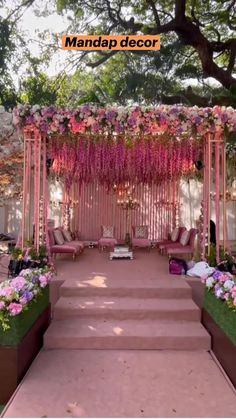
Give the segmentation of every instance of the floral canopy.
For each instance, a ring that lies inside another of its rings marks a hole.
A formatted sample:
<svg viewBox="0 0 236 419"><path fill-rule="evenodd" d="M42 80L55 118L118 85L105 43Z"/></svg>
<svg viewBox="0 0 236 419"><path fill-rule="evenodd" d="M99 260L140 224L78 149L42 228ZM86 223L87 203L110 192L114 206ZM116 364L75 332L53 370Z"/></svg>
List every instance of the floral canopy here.
<svg viewBox="0 0 236 419"><path fill-rule="evenodd" d="M42 108L36 105L32 107L26 106L18 106L14 111L14 122L19 129L28 126L37 127L48 139L48 155L53 161L52 171L58 176L62 176L69 188L74 178L80 183L85 182L90 182L96 178L100 182L109 186L129 180L133 182L158 183L168 180L177 179L194 171L194 161L198 160L202 142L207 133L215 133L221 131L223 135L236 131L236 113L234 109L221 107L205 108L161 105L155 108L149 108L136 106L131 108L115 107L98 108L92 105L85 105L76 110L57 109L51 106Z"/></svg>
<svg viewBox="0 0 236 419"><path fill-rule="evenodd" d="M92 105L85 105L75 110L58 109L52 106L47 107L20 105L13 110L12 130L15 131L12 137L4 136L4 130L0 135L0 181L2 196L9 189L9 185L18 183L22 173L22 129L28 126L32 126L38 128L42 134L47 136L48 152L48 157L54 160L52 170L56 175L64 177L69 187L74 178L79 182L89 182L96 178L102 183L110 185L128 180L147 183L154 182L158 183L168 179L177 179L194 171L193 162L198 159L202 143L207 133L214 133L221 131L226 138L231 133L236 132L236 110L230 107L217 107L210 108L187 107L179 105L171 106L161 105L155 108L141 107L137 106L128 108L108 106L102 109Z"/></svg>
<svg viewBox="0 0 236 419"><path fill-rule="evenodd" d="M140 107L138 106L128 108L107 106L106 108L101 108L91 105L85 105L75 110L58 109L52 106L48 107L41 107L37 105L32 107L19 105L14 111L14 123L20 127L28 125L34 125L40 129L44 134L83 134L87 133L95 135L110 134L123 135L128 139L138 134L143 135L160 135L188 137L192 135L197 136L202 136L208 132L215 132L220 129L228 132L232 131L236 131L236 110L230 107L226 108L217 106L210 108L187 107L178 105L171 106L165 105L161 105L155 108Z"/></svg>

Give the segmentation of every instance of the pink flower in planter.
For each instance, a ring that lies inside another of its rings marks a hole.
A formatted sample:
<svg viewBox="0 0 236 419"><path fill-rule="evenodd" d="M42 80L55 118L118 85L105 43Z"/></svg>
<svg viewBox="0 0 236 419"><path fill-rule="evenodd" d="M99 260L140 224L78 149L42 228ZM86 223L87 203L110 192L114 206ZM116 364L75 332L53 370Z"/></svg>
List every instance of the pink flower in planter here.
<svg viewBox="0 0 236 419"><path fill-rule="evenodd" d="M4 301L0 301L0 310L3 310L5 307L5 302Z"/></svg>
<svg viewBox="0 0 236 419"><path fill-rule="evenodd" d="M0 296L5 297L5 298L10 300L12 298L15 291L13 287L10 286L2 289L0 289Z"/></svg>
<svg viewBox="0 0 236 419"><path fill-rule="evenodd" d="M48 282L48 278L44 275L40 275L39 278L40 286L41 288L45 288L47 286Z"/></svg>
<svg viewBox="0 0 236 419"><path fill-rule="evenodd" d="M22 304L16 303L11 303L8 307L9 313L10 311L11 316L15 316L21 313L23 308Z"/></svg>
<svg viewBox="0 0 236 419"><path fill-rule="evenodd" d="M24 287L26 283L26 281L24 277L19 276L15 278L14 278L11 283L11 284L16 291L21 291Z"/></svg>
<svg viewBox="0 0 236 419"><path fill-rule="evenodd" d="M229 299L230 295L230 293L228 292L224 294L224 299L227 301Z"/></svg>
<svg viewBox="0 0 236 419"><path fill-rule="evenodd" d="M232 298L236 298L236 286L232 287L234 288L231 288L230 293L231 291Z"/></svg>
<svg viewBox="0 0 236 419"><path fill-rule="evenodd" d="M27 304L28 301L27 300L23 295L19 300L19 301L23 306Z"/></svg>
<svg viewBox="0 0 236 419"><path fill-rule="evenodd" d="M32 270L30 269L25 269L20 272L21 277L27 275L31 274L32 272Z"/></svg>
<svg viewBox="0 0 236 419"><path fill-rule="evenodd" d="M221 283L225 283L224 282L229 279L229 277L227 273L222 273L222 274L219 279L220 284Z"/></svg>

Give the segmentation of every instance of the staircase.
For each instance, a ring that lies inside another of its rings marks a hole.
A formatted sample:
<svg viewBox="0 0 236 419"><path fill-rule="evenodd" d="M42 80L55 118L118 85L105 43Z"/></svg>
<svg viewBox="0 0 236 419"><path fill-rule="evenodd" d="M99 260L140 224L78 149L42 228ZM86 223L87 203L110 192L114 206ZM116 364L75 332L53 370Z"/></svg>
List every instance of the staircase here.
<svg viewBox="0 0 236 419"><path fill-rule="evenodd" d="M48 349L58 348L65 349L138 349L210 350L210 338L200 321L200 310L191 299L191 288L183 279L169 278L164 280L150 279L146 280L136 279L114 279L106 286L92 286L80 280L66 280L60 288L60 297L54 308L53 319L44 337L44 347Z"/></svg>

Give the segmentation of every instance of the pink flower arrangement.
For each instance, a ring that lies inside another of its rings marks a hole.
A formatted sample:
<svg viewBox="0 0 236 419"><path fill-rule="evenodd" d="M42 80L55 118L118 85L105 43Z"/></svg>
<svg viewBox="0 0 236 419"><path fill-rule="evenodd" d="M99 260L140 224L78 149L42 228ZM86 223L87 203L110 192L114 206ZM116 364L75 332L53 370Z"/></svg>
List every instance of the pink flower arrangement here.
<svg viewBox="0 0 236 419"><path fill-rule="evenodd" d="M39 282L41 287L44 288L48 285L48 277L45 275L40 275L39 278Z"/></svg>
<svg viewBox="0 0 236 419"><path fill-rule="evenodd" d="M205 284L207 289L214 294L216 298L220 299L225 301L229 308L236 310L236 280L232 274L228 272L222 272L216 269L211 276L207 277L202 277L201 280Z"/></svg>
<svg viewBox="0 0 236 419"><path fill-rule="evenodd" d="M9 280L4 281L0 285L0 327L2 326L3 330L9 329L9 320L11 316L16 316L28 308L36 299L42 292L42 289L46 287L49 283L51 279L53 274L51 268L46 266L45 268L35 269L28 269L22 270L19 276Z"/></svg>
<svg viewBox="0 0 236 419"><path fill-rule="evenodd" d="M25 287L26 283L26 281L24 277L21 277L19 276L11 280L11 286L13 287L15 291L20 291Z"/></svg>
<svg viewBox="0 0 236 419"><path fill-rule="evenodd" d="M15 316L21 313L23 308L22 304L18 303L13 303L13 302L8 306L8 310L11 316Z"/></svg>
<svg viewBox="0 0 236 419"><path fill-rule="evenodd" d="M198 134L202 136L209 132L213 132L226 129L230 132L236 130L236 119L235 110L230 107L222 107L216 106L212 108L187 107L180 105L169 106L167 105L160 105L154 108L148 108L136 106L127 108L108 106L105 108L98 108L93 105L83 105L75 111L71 110L58 109L52 106L48 107L44 107L24 105L19 105L14 111L14 122L16 126L23 127L30 124L34 125L47 134L54 133L85 133L83 132L99 133L105 135L109 132L126 135L135 133L152 134L162 134L166 132L173 135ZM60 129L63 125L64 129Z"/></svg>
<svg viewBox="0 0 236 419"><path fill-rule="evenodd" d="M1 286L0 291L0 297L2 297L6 299L7 300L11 300L14 296L15 291L13 287L9 285L10 286L7 286L3 288Z"/></svg>

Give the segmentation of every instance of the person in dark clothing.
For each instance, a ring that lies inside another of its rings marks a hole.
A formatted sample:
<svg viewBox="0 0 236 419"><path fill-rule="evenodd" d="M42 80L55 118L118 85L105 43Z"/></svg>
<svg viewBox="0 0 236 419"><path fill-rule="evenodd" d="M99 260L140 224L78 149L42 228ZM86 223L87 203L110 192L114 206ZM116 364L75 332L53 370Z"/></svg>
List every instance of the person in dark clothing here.
<svg viewBox="0 0 236 419"><path fill-rule="evenodd" d="M214 245L216 245L216 226L214 221L212 220L210 220L210 243Z"/></svg>

